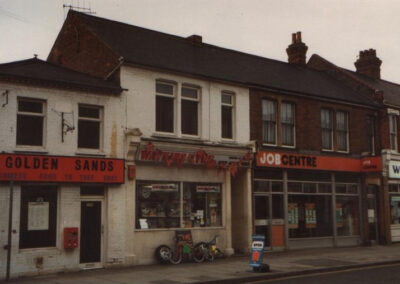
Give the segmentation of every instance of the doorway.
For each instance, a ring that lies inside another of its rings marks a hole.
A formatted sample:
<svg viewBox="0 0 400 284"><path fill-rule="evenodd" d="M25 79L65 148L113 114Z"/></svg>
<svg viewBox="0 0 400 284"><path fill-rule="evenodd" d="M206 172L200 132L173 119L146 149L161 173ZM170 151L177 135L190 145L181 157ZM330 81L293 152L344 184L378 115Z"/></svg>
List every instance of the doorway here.
<svg viewBox="0 0 400 284"><path fill-rule="evenodd" d="M377 212L378 214L377 205L377 186L373 185L368 185L367 196L367 208L368 224L369 240L373 243L377 243L378 241L378 219Z"/></svg>
<svg viewBox="0 0 400 284"><path fill-rule="evenodd" d="M101 266L102 250L102 200L81 200L81 226L80 249L80 263L85 265L86 268L93 268Z"/></svg>

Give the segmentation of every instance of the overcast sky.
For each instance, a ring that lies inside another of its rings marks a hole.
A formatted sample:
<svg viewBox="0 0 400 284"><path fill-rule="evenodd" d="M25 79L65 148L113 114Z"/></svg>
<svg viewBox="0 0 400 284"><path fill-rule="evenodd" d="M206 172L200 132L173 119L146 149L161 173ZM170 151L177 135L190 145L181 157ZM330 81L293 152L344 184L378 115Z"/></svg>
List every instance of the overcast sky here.
<svg viewBox="0 0 400 284"><path fill-rule="evenodd" d="M381 68L382 78L400 83L400 5L400 0L90 0L0 0L0 63L30 58L35 54L45 60L63 23L67 10L63 8L63 4L85 7L90 7L98 16L185 37L194 34L202 35L204 42L223 47L287 62L286 48L291 40L291 33L301 31L303 40L309 46L307 59L315 52L339 66L354 70L354 64L360 50L375 48L378 56L383 62Z"/></svg>

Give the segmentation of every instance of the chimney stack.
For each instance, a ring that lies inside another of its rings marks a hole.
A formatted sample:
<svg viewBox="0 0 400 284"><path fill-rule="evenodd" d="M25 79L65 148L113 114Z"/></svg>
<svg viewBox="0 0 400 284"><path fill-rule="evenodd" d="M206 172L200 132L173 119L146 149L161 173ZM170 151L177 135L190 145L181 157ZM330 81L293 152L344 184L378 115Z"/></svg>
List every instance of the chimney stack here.
<svg viewBox="0 0 400 284"><path fill-rule="evenodd" d="M288 62L291 64L295 64L303 66L307 65L306 64L306 53L308 49L308 48L302 41L301 36L301 32L297 32L292 34L292 43L287 47L286 51L288 55Z"/></svg>
<svg viewBox="0 0 400 284"><path fill-rule="evenodd" d="M357 73L362 74L369 77L373 79L380 79L380 67L382 63L382 62L376 55L376 50L372 49L361 51L360 50L359 57L355 63L356 71Z"/></svg>
<svg viewBox="0 0 400 284"><path fill-rule="evenodd" d="M202 43L202 36L194 34L192 35L187 37L186 39L193 44L197 45L201 45Z"/></svg>

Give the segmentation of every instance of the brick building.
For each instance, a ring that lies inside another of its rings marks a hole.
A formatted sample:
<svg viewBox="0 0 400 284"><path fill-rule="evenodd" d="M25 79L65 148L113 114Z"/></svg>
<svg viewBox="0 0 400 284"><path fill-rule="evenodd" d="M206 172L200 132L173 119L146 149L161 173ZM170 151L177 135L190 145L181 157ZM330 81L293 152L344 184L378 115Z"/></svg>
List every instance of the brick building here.
<svg viewBox="0 0 400 284"><path fill-rule="evenodd" d="M379 126L376 130L377 139L375 143L377 148L375 153L382 156L382 171L379 178L371 179L367 179L365 183L370 184L369 189L368 196L376 196L377 202L379 209L378 216L369 216L368 219L371 224L374 217L379 222L379 233L378 237L380 242L389 244L392 242L400 241L399 210L399 176L398 172L399 160L399 123L398 123L400 100L398 95L400 91L400 87L398 84L381 79L380 68L382 61L377 57L375 49L368 50L360 51L359 56L355 64L356 70L355 72L341 68L337 66L325 59L317 55L313 55L308 63L309 67L323 71L330 76L339 80L344 84L361 94L368 99L372 98L380 104L380 109L378 114L375 118Z"/></svg>

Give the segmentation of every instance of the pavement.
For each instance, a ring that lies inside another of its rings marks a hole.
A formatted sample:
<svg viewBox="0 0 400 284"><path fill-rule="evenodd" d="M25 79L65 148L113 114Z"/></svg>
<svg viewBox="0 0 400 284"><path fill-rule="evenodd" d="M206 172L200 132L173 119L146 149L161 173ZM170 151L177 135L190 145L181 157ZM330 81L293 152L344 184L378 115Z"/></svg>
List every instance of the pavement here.
<svg viewBox="0 0 400 284"><path fill-rule="evenodd" d="M350 269L354 268L387 264L400 263L400 244L384 246L379 245L364 247L334 248L291 250L277 252L265 252L263 261L270 266L271 271L265 273L252 271L248 264L249 256L234 256L222 259L217 259L213 262L172 264L162 265L148 265L119 268L84 270L77 272L50 274L27 278L12 279L9 283L48 284L52 283L67 284L77 283L86 284L92 283L97 284L126 284L171 284L194 283L200 284L223 283L247 283L253 281L265 279L274 279L291 276Z"/></svg>

